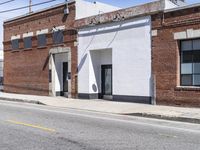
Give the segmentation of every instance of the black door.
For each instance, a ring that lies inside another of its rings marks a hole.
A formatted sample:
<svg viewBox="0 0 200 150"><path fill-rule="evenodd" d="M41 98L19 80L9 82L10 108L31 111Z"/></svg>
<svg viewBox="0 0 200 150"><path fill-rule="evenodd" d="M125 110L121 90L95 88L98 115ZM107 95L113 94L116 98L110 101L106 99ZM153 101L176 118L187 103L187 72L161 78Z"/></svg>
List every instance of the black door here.
<svg viewBox="0 0 200 150"><path fill-rule="evenodd" d="M63 65L63 93L65 97L67 95L65 95L68 91L68 62L64 62Z"/></svg>
<svg viewBox="0 0 200 150"><path fill-rule="evenodd" d="M105 99L112 99L112 65L102 65L101 70L102 74L101 72L102 76L101 77L102 83L102 98Z"/></svg>

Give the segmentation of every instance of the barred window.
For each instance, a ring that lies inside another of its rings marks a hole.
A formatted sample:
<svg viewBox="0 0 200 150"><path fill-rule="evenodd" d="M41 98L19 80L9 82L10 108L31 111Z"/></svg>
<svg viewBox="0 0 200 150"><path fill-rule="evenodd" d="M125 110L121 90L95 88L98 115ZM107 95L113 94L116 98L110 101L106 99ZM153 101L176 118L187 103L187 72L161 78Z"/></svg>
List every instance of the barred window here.
<svg viewBox="0 0 200 150"><path fill-rule="evenodd" d="M53 34L53 43L56 44L62 44L64 39L63 31L61 30L57 30L59 31L54 31Z"/></svg>
<svg viewBox="0 0 200 150"><path fill-rule="evenodd" d="M11 41L13 51L14 50L20 49L19 48L19 39L16 39Z"/></svg>
<svg viewBox="0 0 200 150"><path fill-rule="evenodd" d="M32 48L32 37L28 37L24 38L24 47L25 49Z"/></svg>
<svg viewBox="0 0 200 150"><path fill-rule="evenodd" d="M46 46L47 41L46 40L46 34L42 34L38 35L38 39L37 37L38 43L38 47L42 47Z"/></svg>

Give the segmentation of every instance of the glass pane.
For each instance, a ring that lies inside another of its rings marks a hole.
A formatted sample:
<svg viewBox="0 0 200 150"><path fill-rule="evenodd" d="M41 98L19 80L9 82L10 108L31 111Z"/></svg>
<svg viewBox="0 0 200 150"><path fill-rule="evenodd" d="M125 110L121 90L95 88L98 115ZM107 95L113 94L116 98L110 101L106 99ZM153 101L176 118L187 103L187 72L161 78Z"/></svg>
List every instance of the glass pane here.
<svg viewBox="0 0 200 150"><path fill-rule="evenodd" d="M191 86L192 84L192 75L182 75L181 80L181 85L184 86Z"/></svg>
<svg viewBox="0 0 200 150"><path fill-rule="evenodd" d="M193 56L193 53L190 51L185 51L183 52L182 53L182 63L192 63L193 61L192 62L193 58L192 60Z"/></svg>
<svg viewBox="0 0 200 150"><path fill-rule="evenodd" d="M16 40L13 40L11 41L12 45L12 49L15 49L13 50L18 49L19 49L19 42L17 38Z"/></svg>
<svg viewBox="0 0 200 150"><path fill-rule="evenodd" d="M192 50L192 41L182 41L181 44L182 51L185 51Z"/></svg>
<svg viewBox="0 0 200 150"><path fill-rule="evenodd" d="M62 44L63 42L63 31L60 30L55 32L54 31L53 36L54 44Z"/></svg>
<svg viewBox="0 0 200 150"><path fill-rule="evenodd" d="M24 47L25 49L30 48L32 48L32 40L31 39L33 38L29 37L25 37L27 38L24 38Z"/></svg>
<svg viewBox="0 0 200 150"><path fill-rule="evenodd" d="M200 51L193 51L193 62L195 63L199 63L200 61Z"/></svg>
<svg viewBox="0 0 200 150"><path fill-rule="evenodd" d="M44 34L40 34L42 35L38 35L38 45L39 47L46 46L46 35Z"/></svg>
<svg viewBox="0 0 200 150"><path fill-rule="evenodd" d="M193 50L200 50L200 39L196 40L193 40Z"/></svg>
<svg viewBox="0 0 200 150"><path fill-rule="evenodd" d="M196 74L200 74L200 63L194 63L193 66L193 73Z"/></svg>
<svg viewBox="0 0 200 150"><path fill-rule="evenodd" d="M193 78L193 85L200 85L200 75L194 75Z"/></svg>
<svg viewBox="0 0 200 150"><path fill-rule="evenodd" d="M181 64L181 74L192 74L192 63L188 63L186 64Z"/></svg>
<svg viewBox="0 0 200 150"><path fill-rule="evenodd" d="M105 69L105 95L111 95L112 93L112 69Z"/></svg>

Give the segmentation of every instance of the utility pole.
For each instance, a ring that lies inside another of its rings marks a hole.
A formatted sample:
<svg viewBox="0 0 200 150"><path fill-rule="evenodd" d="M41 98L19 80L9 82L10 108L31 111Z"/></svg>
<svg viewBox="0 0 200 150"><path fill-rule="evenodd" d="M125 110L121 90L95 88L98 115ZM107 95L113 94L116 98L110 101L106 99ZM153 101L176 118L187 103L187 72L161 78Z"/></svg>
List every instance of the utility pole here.
<svg viewBox="0 0 200 150"><path fill-rule="evenodd" d="M32 11L32 0L29 0L29 13L33 12Z"/></svg>

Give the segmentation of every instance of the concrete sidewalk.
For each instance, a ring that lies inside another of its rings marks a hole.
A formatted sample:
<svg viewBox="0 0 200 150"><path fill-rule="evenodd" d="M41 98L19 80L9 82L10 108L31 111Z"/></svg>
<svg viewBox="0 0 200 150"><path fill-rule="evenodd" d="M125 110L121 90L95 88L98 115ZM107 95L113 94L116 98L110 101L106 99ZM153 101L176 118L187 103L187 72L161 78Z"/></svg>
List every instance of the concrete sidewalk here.
<svg viewBox="0 0 200 150"><path fill-rule="evenodd" d="M116 102L112 101L96 100L90 100L70 99L62 97L56 97L40 96L26 95L16 94L2 93L1 91L0 96L0 100L4 100L22 102L38 104L40 104L57 107L68 108L78 109L85 110L117 114L126 115L130 115L148 117L152 118L163 119L179 121L195 123L199 123L200 125L200 109L196 108L184 108L178 107L164 106L160 106L141 104L132 103Z"/></svg>

